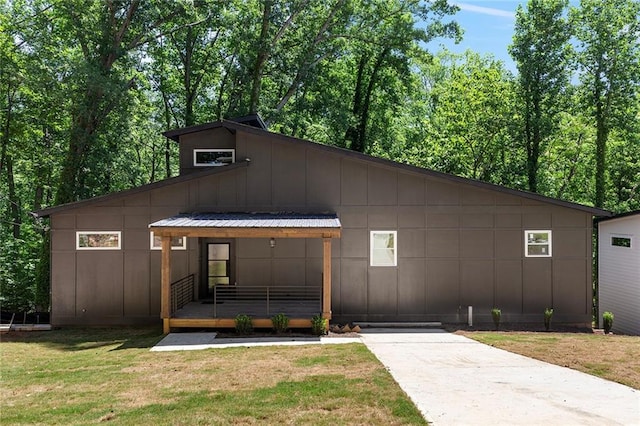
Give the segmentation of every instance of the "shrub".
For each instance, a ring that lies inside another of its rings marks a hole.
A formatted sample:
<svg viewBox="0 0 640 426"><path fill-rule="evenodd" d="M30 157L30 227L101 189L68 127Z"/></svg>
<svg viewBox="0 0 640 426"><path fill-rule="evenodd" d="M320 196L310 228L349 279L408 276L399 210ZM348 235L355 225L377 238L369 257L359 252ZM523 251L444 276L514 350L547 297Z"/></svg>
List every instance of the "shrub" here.
<svg viewBox="0 0 640 426"><path fill-rule="evenodd" d="M316 315L312 317L311 322L312 333L317 336L321 336L326 334L327 332L328 320L321 317L321 315Z"/></svg>
<svg viewBox="0 0 640 426"><path fill-rule="evenodd" d="M498 308L493 308L491 311L491 316L492 314L493 321L496 327L496 329L499 329L501 318L501 310Z"/></svg>
<svg viewBox="0 0 640 426"><path fill-rule="evenodd" d="M278 313L280 314L277 314L271 318L273 328L276 333L283 333L287 331L289 322L289 318L283 313Z"/></svg>
<svg viewBox="0 0 640 426"><path fill-rule="evenodd" d="M614 318L614 316L612 312L607 311L603 313L603 325L605 334L608 334L611 330Z"/></svg>
<svg viewBox="0 0 640 426"><path fill-rule="evenodd" d="M553 315L553 308L546 308L544 312L544 320L545 330L549 332L551 320Z"/></svg>
<svg viewBox="0 0 640 426"><path fill-rule="evenodd" d="M240 314L235 317L235 329L236 333L243 335L251 334L253 331L252 319L249 315Z"/></svg>

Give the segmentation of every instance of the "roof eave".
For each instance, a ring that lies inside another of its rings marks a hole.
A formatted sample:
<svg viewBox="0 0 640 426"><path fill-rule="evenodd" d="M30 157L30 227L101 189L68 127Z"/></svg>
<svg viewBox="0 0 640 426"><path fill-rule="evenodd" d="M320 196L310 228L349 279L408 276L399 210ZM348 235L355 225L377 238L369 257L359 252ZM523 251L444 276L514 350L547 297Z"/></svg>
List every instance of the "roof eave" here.
<svg viewBox="0 0 640 426"><path fill-rule="evenodd" d="M169 178L144 185L117 192L107 194L86 199L50 207L32 212L37 217L47 217L53 214L74 208L82 207L102 202L111 201L115 199L140 193L153 189L184 182L209 175L228 172L243 167L247 167L251 162L246 159L223 167L216 167L208 168L204 170Z"/></svg>

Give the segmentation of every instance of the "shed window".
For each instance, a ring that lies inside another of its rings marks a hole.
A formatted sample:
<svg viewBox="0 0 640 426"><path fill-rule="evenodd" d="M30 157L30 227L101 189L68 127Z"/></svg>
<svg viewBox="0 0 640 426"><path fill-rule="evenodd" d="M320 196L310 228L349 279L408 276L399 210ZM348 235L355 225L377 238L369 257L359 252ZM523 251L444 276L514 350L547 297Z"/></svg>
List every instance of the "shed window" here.
<svg viewBox="0 0 640 426"><path fill-rule="evenodd" d="M371 231L370 236L370 266L397 266L397 231Z"/></svg>
<svg viewBox="0 0 640 426"><path fill-rule="evenodd" d="M81 250L121 250L121 231L76 231L76 249Z"/></svg>
<svg viewBox="0 0 640 426"><path fill-rule="evenodd" d="M525 257L552 257L552 232L549 230L527 230L524 232L525 236Z"/></svg>
<svg viewBox="0 0 640 426"><path fill-rule="evenodd" d="M631 237L629 236L612 236L611 239L611 245L614 246L622 247L627 248L631 248Z"/></svg>
<svg viewBox="0 0 640 426"><path fill-rule="evenodd" d="M209 166L224 166L235 162L235 149L194 149L194 166L201 166L205 167Z"/></svg>
<svg viewBox="0 0 640 426"><path fill-rule="evenodd" d="M186 250L187 238L185 237L171 237L171 250ZM150 250L161 250L162 246L162 237L153 235L155 234L151 230L150 235Z"/></svg>

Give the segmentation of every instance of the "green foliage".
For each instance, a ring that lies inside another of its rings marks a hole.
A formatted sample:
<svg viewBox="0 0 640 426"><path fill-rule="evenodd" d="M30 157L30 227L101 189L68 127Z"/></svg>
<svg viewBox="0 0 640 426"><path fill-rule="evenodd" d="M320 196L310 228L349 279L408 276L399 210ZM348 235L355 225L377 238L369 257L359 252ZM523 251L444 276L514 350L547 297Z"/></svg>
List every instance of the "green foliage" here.
<svg viewBox="0 0 640 426"><path fill-rule="evenodd" d="M605 311L602 316L603 320L603 324L604 332L607 334L611 331L614 319L614 315L613 313L609 311Z"/></svg>
<svg viewBox="0 0 640 426"><path fill-rule="evenodd" d="M271 319L274 331L277 333L283 333L287 331L288 329L289 322L289 318L283 313L279 313L279 314L274 315Z"/></svg>
<svg viewBox="0 0 640 426"><path fill-rule="evenodd" d="M569 60L571 51L569 41L571 34L569 24L563 16L568 5L568 0L529 0L526 11L519 5L516 14L515 33L509 51L516 62L519 74L517 80L518 107L521 119L521 130L527 155L527 167L528 189L535 193L538 189L539 159L544 156L549 139L556 129L558 113L563 109L563 98L559 96L567 87L570 75Z"/></svg>
<svg viewBox="0 0 640 426"><path fill-rule="evenodd" d="M497 308L492 308L491 313L492 318L496 329L499 329L501 320L501 309Z"/></svg>
<svg viewBox="0 0 640 426"><path fill-rule="evenodd" d="M549 332L552 317L553 315L553 308L546 308L544 312L544 320L545 330Z"/></svg>
<svg viewBox="0 0 640 426"><path fill-rule="evenodd" d="M311 318L311 329L313 334L317 336L321 336L327 334L328 320L323 318L321 315L316 315Z"/></svg>
<svg viewBox="0 0 640 426"><path fill-rule="evenodd" d="M248 335L253 333L253 328L252 319L249 315L240 314L235 317L235 330L237 334L244 335Z"/></svg>

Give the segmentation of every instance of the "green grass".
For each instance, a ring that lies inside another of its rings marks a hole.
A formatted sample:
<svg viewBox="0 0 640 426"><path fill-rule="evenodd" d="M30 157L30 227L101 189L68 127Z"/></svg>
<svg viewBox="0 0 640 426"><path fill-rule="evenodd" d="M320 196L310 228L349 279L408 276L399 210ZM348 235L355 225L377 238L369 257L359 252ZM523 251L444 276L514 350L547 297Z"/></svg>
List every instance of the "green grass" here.
<svg viewBox="0 0 640 426"><path fill-rule="evenodd" d="M375 357L361 344L321 345L286 347L237 348L178 352L149 352L150 348L162 337L158 329L120 328L116 329L75 329L4 335L0 347L3 396L0 403L0 423L4 425L23 424L92 424L106 422L113 424L319 424L425 424L418 411Z"/></svg>

